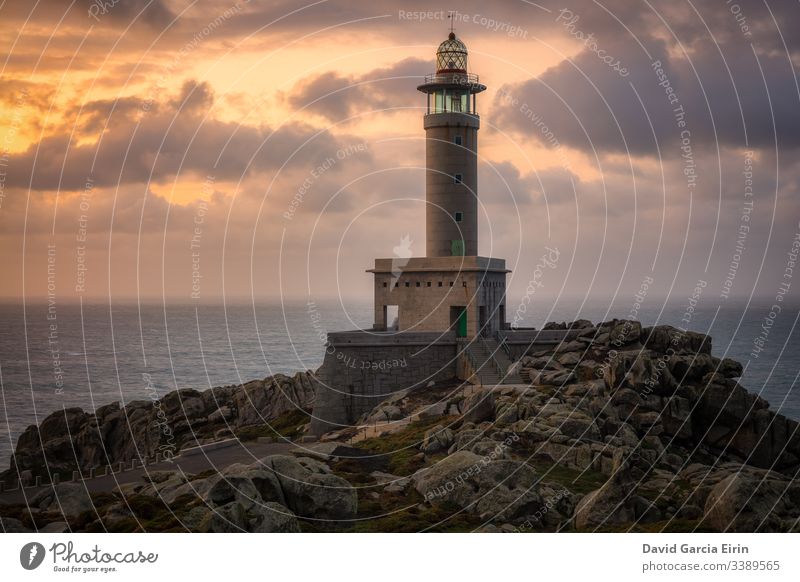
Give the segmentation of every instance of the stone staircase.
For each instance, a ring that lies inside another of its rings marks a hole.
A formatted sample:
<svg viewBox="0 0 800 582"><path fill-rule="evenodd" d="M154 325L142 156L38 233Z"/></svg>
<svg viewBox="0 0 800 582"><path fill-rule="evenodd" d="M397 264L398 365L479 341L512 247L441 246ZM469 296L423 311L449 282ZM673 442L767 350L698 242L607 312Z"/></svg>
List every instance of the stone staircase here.
<svg viewBox="0 0 800 582"><path fill-rule="evenodd" d="M507 374L508 369L512 364L511 360L502 348L496 339L477 337L466 346L475 374L482 385L487 386L502 384L520 384L524 381L517 373Z"/></svg>

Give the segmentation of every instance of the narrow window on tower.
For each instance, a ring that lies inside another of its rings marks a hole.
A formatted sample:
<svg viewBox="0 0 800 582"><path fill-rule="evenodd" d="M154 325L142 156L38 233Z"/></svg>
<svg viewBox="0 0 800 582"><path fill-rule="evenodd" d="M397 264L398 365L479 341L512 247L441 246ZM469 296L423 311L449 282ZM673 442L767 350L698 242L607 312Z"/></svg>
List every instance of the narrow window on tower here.
<svg viewBox="0 0 800 582"><path fill-rule="evenodd" d="M454 137L454 141L455 145L462 145L462 137L461 135L457 135Z"/></svg>
<svg viewBox="0 0 800 582"><path fill-rule="evenodd" d="M462 99L460 94L456 93L451 96L451 111L456 112L462 112Z"/></svg>
<svg viewBox="0 0 800 582"><path fill-rule="evenodd" d="M445 111L444 95L442 91L438 91L433 95L435 96L434 103L434 113L441 113Z"/></svg>
<svg viewBox="0 0 800 582"><path fill-rule="evenodd" d="M455 217L454 215L455 221L456 222L462 222L463 218L463 213L461 212L455 212Z"/></svg>
<svg viewBox="0 0 800 582"><path fill-rule="evenodd" d="M454 176L454 183L458 184L462 183L462 174L458 173L457 172Z"/></svg>

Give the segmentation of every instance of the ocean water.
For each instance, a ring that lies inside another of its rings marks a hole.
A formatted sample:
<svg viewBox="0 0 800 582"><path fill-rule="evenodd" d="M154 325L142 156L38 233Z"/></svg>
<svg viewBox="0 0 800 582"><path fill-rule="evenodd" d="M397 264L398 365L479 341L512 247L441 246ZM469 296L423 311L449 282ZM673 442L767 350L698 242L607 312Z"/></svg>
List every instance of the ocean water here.
<svg viewBox="0 0 800 582"><path fill-rule="evenodd" d="M176 389L191 388L199 390L318 367L324 355L323 341L326 332L371 326L372 309L369 303L315 302L298 302L285 304L187 305L57 305L53 311L45 304L0 304L0 467L5 468L20 431L62 407L78 406L90 411L109 402L141 400ZM747 365L741 384L766 398L774 408L792 418L800 418L800 396L795 388L800 367L800 334L797 329L799 309L786 306L772 322L765 346L757 359L751 355L754 339L759 336L770 305L739 303L710 307L697 306L688 328L712 335L714 355L732 357ZM565 299L528 309L537 316L528 318L520 324L541 327L546 321L571 321L580 317L596 321L627 317L632 310L630 298L615 302L599 301L589 304ZM637 318L647 325L659 323L685 327L686 301L648 301L635 306ZM513 301L509 297L509 318L514 313Z"/></svg>

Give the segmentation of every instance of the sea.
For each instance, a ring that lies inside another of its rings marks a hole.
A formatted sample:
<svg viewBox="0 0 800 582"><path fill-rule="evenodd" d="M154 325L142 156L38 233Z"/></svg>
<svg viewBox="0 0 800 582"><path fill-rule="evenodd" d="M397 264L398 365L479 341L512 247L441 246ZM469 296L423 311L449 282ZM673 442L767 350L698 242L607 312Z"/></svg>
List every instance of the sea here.
<svg viewBox="0 0 800 582"><path fill-rule="evenodd" d="M20 432L61 407L79 407L89 411L106 404L156 398L172 390L190 388L200 390L316 368L322 363L326 332L371 327L373 313L371 302L309 301L197 305L187 304L0 304L0 469L5 469ZM686 300L631 302L630 298L590 302L561 298L555 301L529 303L520 325L542 327L547 321L572 321L581 317L596 322L633 316L647 325L667 324L712 335L714 356L735 358L746 366L741 384L767 399L774 410L800 420L800 396L796 388L800 366L800 333L797 329L799 306L780 305L779 313L767 303L730 300L716 305L688 305ZM515 312L509 301L509 314Z"/></svg>

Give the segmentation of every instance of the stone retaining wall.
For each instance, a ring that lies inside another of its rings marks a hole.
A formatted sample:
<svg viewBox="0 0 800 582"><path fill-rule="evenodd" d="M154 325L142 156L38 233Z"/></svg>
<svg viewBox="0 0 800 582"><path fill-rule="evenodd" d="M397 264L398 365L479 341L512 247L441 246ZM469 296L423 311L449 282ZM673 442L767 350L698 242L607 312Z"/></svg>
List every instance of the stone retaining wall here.
<svg viewBox="0 0 800 582"><path fill-rule="evenodd" d="M426 385L431 381L435 382L455 378L457 374L457 350L455 332L392 332L352 331L330 333L323 364L316 373L316 393L311 430L316 435L350 426L363 414L393 393Z"/></svg>

